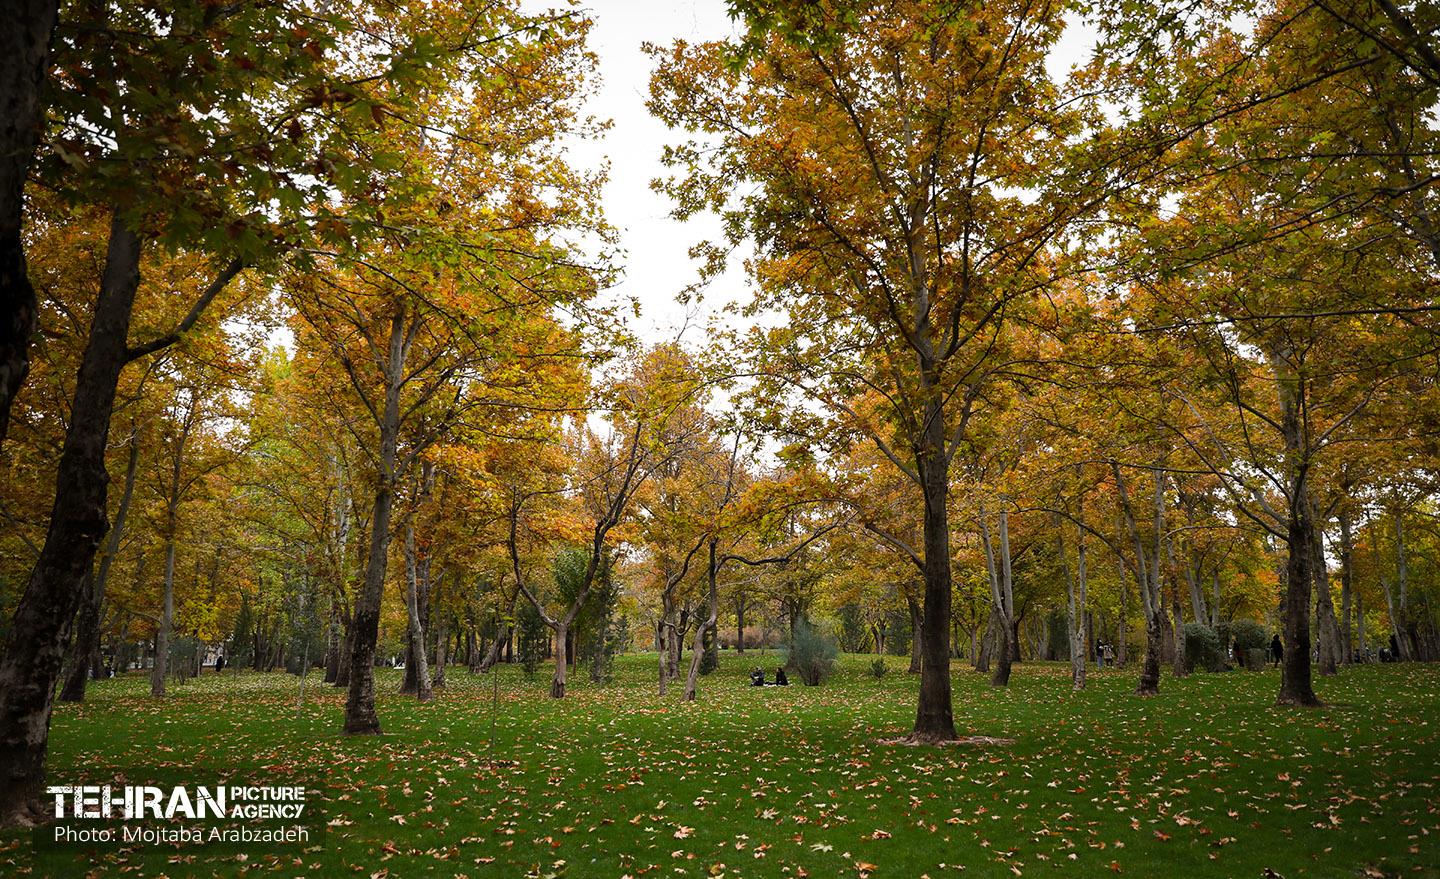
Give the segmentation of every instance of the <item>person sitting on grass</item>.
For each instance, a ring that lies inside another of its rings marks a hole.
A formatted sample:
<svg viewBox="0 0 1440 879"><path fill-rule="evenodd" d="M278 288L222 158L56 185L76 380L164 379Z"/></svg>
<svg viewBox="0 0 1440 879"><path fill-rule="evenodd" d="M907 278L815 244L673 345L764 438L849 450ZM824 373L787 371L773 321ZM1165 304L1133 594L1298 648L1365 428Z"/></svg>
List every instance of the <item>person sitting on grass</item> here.
<svg viewBox="0 0 1440 879"><path fill-rule="evenodd" d="M784 667L776 667L774 686L788 686L789 684L787 675L786 675Z"/></svg>
<svg viewBox="0 0 1440 879"><path fill-rule="evenodd" d="M751 685L762 687L766 685L765 678L763 670L759 668L754 668L750 674Z"/></svg>

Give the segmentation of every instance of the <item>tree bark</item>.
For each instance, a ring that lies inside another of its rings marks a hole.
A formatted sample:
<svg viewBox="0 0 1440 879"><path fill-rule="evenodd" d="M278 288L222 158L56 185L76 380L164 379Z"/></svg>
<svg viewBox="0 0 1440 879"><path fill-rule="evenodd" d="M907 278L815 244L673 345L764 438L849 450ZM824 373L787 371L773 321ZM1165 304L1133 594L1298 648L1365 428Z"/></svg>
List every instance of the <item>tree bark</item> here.
<svg viewBox="0 0 1440 879"><path fill-rule="evenodd" d="M1313 565L1314 554L1311 545L1312 530L1309 521L1307 505L1303 500L1291 504L1288 538L1289 550L1287 555L1285 588L1281 609L1285 651L1282 664L1282 677L1278 703L1318 707L1321 703L1313 691L1310 651L1310 586L1314 578Z"/></svg>
<svg viewBox="0 0 1440 879"><path fill-rule="evenodd" d="M911 738L922 743L955 740L950 673L950 631L952 587L948 509L949 461L946 455L946 433L942 392L934 385L935 367L929 347L929 326L925 323L914 336L922 340L920 359L922 393L928 397L924 407L923 433L916 445L916 469L924 499L923 526L923 568L925 584L921 633L921 678L916 717Z"/></svg>
<svg viewBox="0 0 1440 879"><path fill-rule="evenodd" d="M1343 655L1342 662L1348 664L1353 662L1355 652L1352 637L1353 565L1353 538L1348 511L1342 509L1338 517L1340 533L1339 556L1341 580L1341 605L1340 643Z"/></svg>
<svg viewBox="0 0 1440 879"><path fill-rule="evenodd" d="M406 602L409 630L410 649L416 680L416 694L419 701L425 702L434 698L426 654L425 634L421 618L419 603L419 579L413 523L407 521L405 526Z"/></svg>
<svg viewBox="0 0 1440 879"><path fill-rule="evenodd" d="M132 431L130 439L125 480L115 520L109 530L97 573L85 595L85 600L77 620L77 633L72 650L73 658L71 671L59 697L61 701L80 702L84 699L87 680L98 671L101 634L101 625L105 588L113 562L118 555L138 472L139 446L136 434Z"/></svg>
<svg viewBox="0 0 1440 879"><path fill-rule="evenodd" d="M0 446L5 443L12 404L30 370L29 349L36 331L37 299L27 272L22 233L25 184L32 164L44 118L43 92L48 73L51 42L58 16L59 0L12 0L0 17Z"/></svg>
<svg viewBox="0 0 1440 879"><path fill-rule="evenodd" d="M695 701L697 690L700 667L705 654L705 639L708 632L714 629L718 622L718 602L717 579L718 575L717 542L713 537L708 543L708 567L707 571L708 587L708 615L697 624L694 645L683 696L683 701Z"/></svg>
<svg viewBox="0 0 1440 879"><path fill-rule="evenodd" d="M378 477L371 520L371 534L365 581L356 602L353 625L353 646L343 732L348 735L379 734L381 730L374 704L374 662L378 633L379 616L388 555L390 518L392 511L400 416L399 405L405 350L405 317L403 309L397 308L392 318L389 338L385 403L379 425L381 442Z"/></svg>
<svg viewBox="0 0 1440 879"><path fill-rule="evenodd" d="M1338 673L1338 665L1341 659L1341 636L1335 615L1329 583L1328 567L1324 552L1324 538L1316 507L1312 500L1310 504L1311 541L1309 545L1313 555L1312 568L1315 595L1314 606L1314 618L1318 643L1319 672L1323 676L1332 676Z"/></svg>
<svg viewBox="0 0 1440 879"><path fill-rule="evenodd" d="M1086 556L1083 526L1078 529L1077 554L1077 566L1073 575L1065 545L1061 521L1057 514L1054 521L1057 532L1057 550L1060 557L1063 577L1066 585L1067 605L1068 643L1072 677L1072 690L1084 689L1086 682L1087 658L1084 614L1086 602Z"/></svg>
<svg viewBox="0 0 1440 879"><path fill-rule="evenodd" d="M163 596L161 613L157 629L155 645L155 660L151 672L151 697L162 697L166 696L165 679L168 670L169 646L172 633L174 608L174 572L176 555L175 524L175 517L172 509L167 516L167 530L165 548L165 567L163 581Z"/></svg>
<svg viewBox="0 0 1440 879"><path fill-rule="evenodd" d="M1401 660L1411 661L1415 658L1413 645L1410 639L1408 597L1409 569L1404 527L1403 512L1397 508L1394 515L1394 522L1396 553L1396 581L1398 592L1398 602L1391 610L1392 622L1396 634Z"/></svg>
<svg viewBox="0 0 1440 879"><path fill-rule="evenodd" d="M58 467L55 494L46 540L17 606L0 665L0 824L28 823L37 813L38 799L44 787L44 767L54 686L63 660L66 635L84 593L82 586L107 527L105 453L118 378L126 360L126 347L132 309L139 278L140 240L118 218L113 219L103 278L74 391L68 427Z"/></svg>

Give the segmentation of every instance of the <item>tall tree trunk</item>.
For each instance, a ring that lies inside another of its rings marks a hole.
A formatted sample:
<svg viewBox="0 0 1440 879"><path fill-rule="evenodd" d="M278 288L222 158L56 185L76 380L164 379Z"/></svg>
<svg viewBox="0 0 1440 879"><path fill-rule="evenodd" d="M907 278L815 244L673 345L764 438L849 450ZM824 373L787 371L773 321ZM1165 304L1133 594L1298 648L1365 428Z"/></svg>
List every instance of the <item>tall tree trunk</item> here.
<svg viewBox="0 0 1440 879"><path fill-rule="evenodd" d="M1413 645L1410 638L1408 596L1409 569L1402 510L1397 507L1394 516L1398 601L1391 610L1392 622L1395 631L1401 659L1410 661L1415 658Z"/></svg>
<svg viewBox="0 0 1440 879"><path fill-rule="evenodd" d="M43 88L48 74L51 39L58 18L59 0L11 0L0 15L0 445L5 444L11 407L29 371L29 347L36 330L37 300L27 273L22 233L24 188L36 150L44 116Z"/></svg>
<svg viewBox="0 0 1440 879"><path fill-rule="evenodd" d="M1063 578L1066 585L1067 607L1067 631L1073 690L1080 690L1085 687L1087 663L1085 626L1086 586L1086 556L1083 525L1078 528L1077 553L1077 565L1073 575L1065 545L1062 524L1058 515L1054 518L1057 535L1057 549L1061 563Z"/></svg>
<svg viewBox="0 0 1440 879"><path fill-rule="evenodd" d="M173 626L174 602L174 573L176 557L175 514L173 508L167 516L162 610L157 628L155 652L156 654L151 676L151 696L162 697L166 695L165 680L169 665L169 649Z"/></svg>
<svg viewBox="0 0 1440 879"><path fill-rule="evenodd" d="M127 358L126 347L133 302L139 279L140 240L119 219L118 212L112 223L103 280L92 318L91 330L76 380L69 423L57 471L55 495L46 540L15 611L0 666L0 824L24 823L38 814L54 686L63 661L66 635L84 593L83 586L107 527L105 453L118 378Z"/></svg>
<svg viewBox="0 0 1440 879"><path fill-rule="evenodd" d="M1117 627L1118 642L1115 649L1115 664L1121 668L1128 664L1128 617L1129 609L1127 572L1123 558L1117 558L1119 591L1119 603Z"/></svg>
<svg viewBox="0 0 1440 879"><path fill-rule="evenodd" d="M126 473L121 497L114 522L110 528L97 572L85 596L85 600L77 620L77 632L72 652L74 658L70 674L60 694L61 701L80 702L84 699L87 679L99 671L101 625L105 588L114 561L119 551L138 473L139 447L136 433L132 430L130 438Z"/></svg>
<svg viewBox="0 0 1440 879"><path fill-rule="evenodd" d="M1352 638L1353 564L1353 539L1348 511L1342 509L1339 515L1340 541L1339 554L1341 581L1341 608L1340 640L1342 653L1342 662L1348 664L1353 662L1355 652Z"/></svg>
<svg viewBox="0 0 1440 879"><path fill-rule="evenodd" d="M718 602L717 579L718 574L717 541L712 538L708 543L708 567L707 571L708 587L707 593L708 613L697 625L690 666L688 672L683 697L683 701L695 701L700 669L705 653L705 639L708 633L714 629L718 621Z"/></svg>
<svg viewBox="0 0 1440 879"><path fill-rule="evenodd" d="M1160 572L1160 556L1164 539L1163 520L1165 478L1159 468L1151 468L1156 485L1153 524L1157 543L1153 557L1148 559L1129 499L1127 484L1117 463L1112 462L1112 471L1115 481L1124 525L1133 547L1135 582L1142 599L1142 609L1146 627L1146 648L1140 676L1135 691L1137 695L1150 696L1158 694L1159 688L1162 638L1165 625L1158 587Z"/></svg>
<svg viewBox="0 0 1440 879"><path fill-rule="evenodd" d="M554 670L550 692L550 697L558 699L565 697L567 690L567 675L569 660L567 650L568 646L569 624L562 618L556 624L554 630L555 637Z"/></svg>
<svg viewBox="0 0 1440 879"><path fill-rule="evenodd" d="M407 520L405 527L405 544L404 549L406 569L406 604L409 628L409 640L416 680L416 693L420 702L429 701L434 698L426 654L426 645L419 604L420 577L417 571L416 547L413 523Z"/></svg>
<svg viewBox="0 0 1440 879"><path fill-rule="evenodd" d="M1306 419L1302 411L1306 401L1305 377L1290 367L1282 352L1270 354L1280 411L1280 431L1284 446L1286 471L1286 532L1287 554L1284 589L1280 606L1284 643L1281 683L1276 704L1314 706L1321 705L1313 689L1311 661L1311 592L1315 579L1313 542L1316 529L1311 520L1312 508L1308 480L1311 450L1306 432Z"/></svg>
<svg viewBox="0 0 1440 879"><path fill-rule="evenodd" d="M1312 566L1314 589L1314 616L1317 639L1319 672L1323 676L1337 675L1341 654L1341 636L1335 615L1329 583L1328 566L1325 557L1323 532L1317 513L1317 508L1312 500L1310 507Z"/></svg>
<svg viewBox="0 0 1440 879"><path fill-rule="evenodd" d="M982 543L986 558L987 572L991 587L992 615L995 622L993 659L995 663L990 683L995 687L1008 686L1017 649L1017 628L1013 613L1013 591L1010 587L1011 567L1008 532L1008 512L1002 509L999 515L999 556L998 560L990 535L987 515L982 503L979 511Z"/></svg>
<svg viewBox="0 0 1440 879"><path fill-rule="evenodd" d="M922 341L920 352L921 389L926 398L922 436L916 446L916 469L924 499L923 524L923 565L925 585L921 631L922 667L916 717L911 738L919 743L955 740L950 672L950 633L952 586L948 509L949 465L943 395L934 384L935 369L928 322L923 319L914 336Z"/></svg>
<svg viewBox="0 0 1440 879"><path fill-rule="evenodd" d="M344 734L379 734L381 730L374 704L374 661L378 636L378 623L388 554L390 518L392 512L399 427L399 396L403 376L405 323L403 310L398 308L392 318L388 353L386 398L379 426L381 443L378 478L371 520L371 534L365 581L355 603L353 627L354 635L344 726Z"/></svg>
<svg viewBox="0 0 1440 879"><path fill-rule="evenodd" d="M1285 574L1286 581L1281 610L1285 650L1282 664L1281 687L1277 702L1281 704L1316 706L1321 704L1313 691L1310 651L1310 585L1314 580L1312 538L1313 532L1308 519L1307 505L1302 498L1299 503L1292 503L1287 533L1289 546Z"/></svg>

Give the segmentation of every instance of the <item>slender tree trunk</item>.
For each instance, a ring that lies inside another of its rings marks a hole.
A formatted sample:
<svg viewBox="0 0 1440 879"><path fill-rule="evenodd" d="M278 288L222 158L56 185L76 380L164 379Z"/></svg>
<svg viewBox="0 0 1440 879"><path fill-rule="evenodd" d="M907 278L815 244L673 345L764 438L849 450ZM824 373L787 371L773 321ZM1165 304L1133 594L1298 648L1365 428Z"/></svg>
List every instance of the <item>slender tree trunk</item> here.
<svg viewBox="0 0 1440 879"><path fill-rule="evenodd" d="M701 664L705 653L705 639L708 633L714 629L718 621L718 602L717 579L718 573L717 542L714 538L708 541L708 567L707 571L708 585L708 615L697 624L694 644L683 697L683 701L695 701Z"/></svg>
<svg viewBox="0 0 1440 879"><path fill-rule="evenodd" d="M405 527L406 597L410 647L416 679L416 691L419 701L426 702L434 698L427 660L425 636L419 606L419 580L413 523L407 521Z"/></svg>
<svg viewBox="0 0 1440 879"><path fill-rule="evenodd" d="M1341 651L1341 636L1335 615L1329 583L1328 567L1324 552L1324 538L1314 503L1311 501L1311 537L1310 548L1313 554L1312 567L1314 579L1314 617L1318 645L1319 671L1322 676L1332 676L1337 674Z"/></svg>
<svg viewBox="0 0 1440 879"><path fill-rule="evenodd" d="M139 280L140 241L117 217L112 222L104 276L93 314L91 331L77 376L68 427L58 467L55 495L45 543L14 613L0 666L0 824L28 823L38 812L39 797L44 787L44 767L54 686L62 665L69 626L84 595L83 586L107 527L105 452L118 377L126 361L126 346L134 297Z"/></svg>
<svg viewBox="0 0 1440 879"><path fill-rule="evenodd" d="M1136 586L1141 595L1143 615L1146 627L1146 648L1140 676L1135 691L1137 695L1150 696L1158 694L1164 622L1158 587L1160 568L1159 557L1163 535L1164 475L1157 467L1152 470L1156 484L1154 527L1157 543L1152 569L1147 556L1129 499L1127 484L1118 465L1112 462L1112 473L1115 480L1123 521L1134 550L1134 570Z"/></svg>
<svg viewBox="0 0 1440 879"><path fill-rule="evenodd" d="M404 311L398 308L392 318L390 337L386 397L380 424L380 440L379 473L372 512L370 545L365 580L356 601L353 619L354 636L344 726L344 734L379 734L381 730L374 704L374 666L380 609L388 555L390 518L392 510L399 427L399 398L405 356L404 333Z"/></svg>
<svg viewBox="0 0 1440 879"><path fill-rule="evenodd" d="M745 647L745 618L746 602L742 599L736 601L736 612L737 630L736 653L743 655Z"/></svg>
<svg viewBox="0 0 1440 879"><path fill-rule="evenodd" d="M1353 662L1355 653L1354 649L1352 623L1353 577L1353 537L1348 512L1342 509L1339 517L1340 541L1339 554L1341 581L1341 614L1340 637L1342 653L1342 662L1348 664Z"/></svg>
<svg viewBox="0 0 1440 879"><path fill-rule="evenodd" d="M29 348L36 329L38 302L27 272L22 233L24 188L36 149L44 116L43 92L48 72L51 40L58 16L59 0L11 0L0 14L0 446L5 443L12 404L29 372Z"/></svg>
<svg viewBox="0 0 1440 879"><path fill-rule="evenodd" d="M176 556L175 513L173 509L167 515L166 541L165 548L166 555L163 588L163 605L156 636L156 655L151 676L151 696L162 697L166 695L165 677L168 671L169 648L173 625L174 601L174 572Z"/></svg>
<svg viewBox="0 0 1440 879"><path fill-rule="evenodd" d="M557 699L562 698L566 695L567 687L568 653L567 653L569 629L568 625L562 618L556 625L554 629L555 636L554 671L549 697Z"/></svg>
<svg viewBox="0 0 1440 879"><path fill-rule="evenodd" d="M1129 611L1128 590L1128 578L1123 559L1117 559L1119 591L1119 605L1117 627L1118 641L1115 652L1115 664L1121 668L1128 664L1128 615Z"/></svg>
<svg viewBox="0 0 1440 879"><path fill-rule="evenodd" d="M985 553L992 600L992 618L994 622L993 658L995 663L990 683L995 687L1008 686L1016 650L1017 630L1013 614L1013 592L1008 588L1011 572L1008 532L1008 512L1002 509L999 517L1000 541L998 560L990 535L987 515L982 503L980 510L980 521L982 544Z"/></svg>
<svg viewBox="0 0 1440 879"><path fill-rule="evenodd" d="M1173 597L1171 603L1174 646L1172 673L1176 678L1183 678L1188 674L1182 604L1177 596Z"/></svg>
<svg viewBox="0 0 1440 879"><path fill-rule="evenodd" d="M1398 602L1392 609L1392 623L1395 631L1401 659L1411 662L1415 657L1409 631L1408 587L1409 577L1409 568L1402 511L1397 508L1394 515L1394 524L1396 548L1396 559Z"/></svg>
<svg viewBox="0 0 1440 879"><path fill-rule="evenodd" d="M1067 605L1067 630L1073 689L1080 690L1085 687L1087 658L1085 651L1086 558L1083 527L1079 529L1079 536L1077 544L1077 565L1073 577L1065 545L1061 521L1057 514L1054 521L1057 532L1057 549L1061 563L1063 577L1066 585Z"/></svg>
<svg viewBox="0 0 1440 879"><path fill-rule="evenodd" d="M114 522L110 528L98 570L89 589L77 621L78 625L73 651L74 660L71 671L59 697L61 701L80 702L84 699L87 679L99 672L99 661L102 615L105 589L113 563L119 552L138 471L139 447L136 434L132 431L123 490Z"/></svg>

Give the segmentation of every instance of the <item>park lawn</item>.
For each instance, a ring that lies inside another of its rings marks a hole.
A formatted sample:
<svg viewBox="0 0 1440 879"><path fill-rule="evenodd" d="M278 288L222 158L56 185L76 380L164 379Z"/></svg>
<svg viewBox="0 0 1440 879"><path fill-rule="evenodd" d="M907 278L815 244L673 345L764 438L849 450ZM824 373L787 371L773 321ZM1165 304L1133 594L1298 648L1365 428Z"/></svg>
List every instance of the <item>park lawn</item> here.
<svg viewBox="0 0 1440 879"><path fill-rule="evenodd" d="M594 687L578 672L565 701L546 699L547 670L527 678L518 667L501 669L495 712L493 678L450 669L448 689L427 706L394 694L399 672L380 671L382 738L338 736L343 694L309 679L304 708L296 707L297 678L281 674L204 675L156 703L139 675L94 684L86 704L58 707L51 742L51 779L168 774L177 784L306 783L318 787L329 830L323 844L308 850L34 850L28 832L0 835L0 875L202 875L573 877L653 876L811 877L1212 876L1260 877L1267 866L1286 876L1440 876L1440 668L1420 665L1367 666L1316 682L1326 710L1275 708L1278 673L1227 673L1164 681L1156 699L1133 697L1134 670L1093 673L1086 691L1072 694L1063 665L1026 663L1003 691L961 665L954 674L957 727L964 733L1014 738L1008 746L917 748L880 742L909 730L918 683L894 657L884 678L869 676L871 657L846 656L837 675L821 687L748 688L745 675L754 663L773 668L776 656L726 655L694 705L654 695L654 654L621 657L615 683Z"/></svg>

